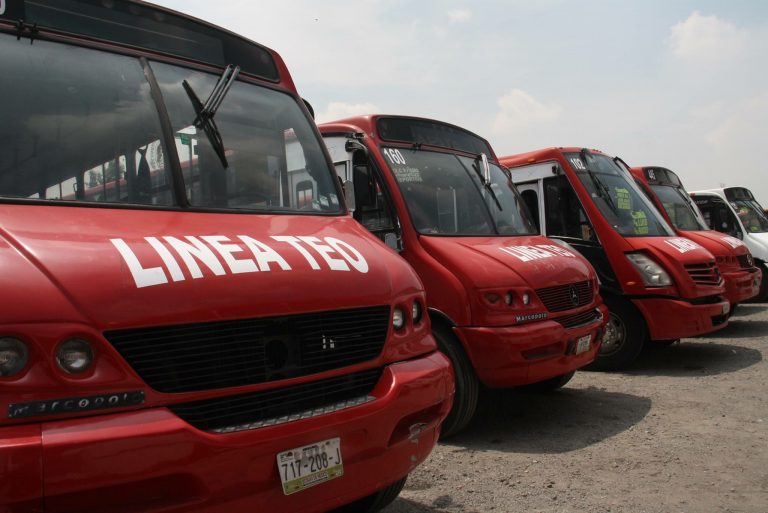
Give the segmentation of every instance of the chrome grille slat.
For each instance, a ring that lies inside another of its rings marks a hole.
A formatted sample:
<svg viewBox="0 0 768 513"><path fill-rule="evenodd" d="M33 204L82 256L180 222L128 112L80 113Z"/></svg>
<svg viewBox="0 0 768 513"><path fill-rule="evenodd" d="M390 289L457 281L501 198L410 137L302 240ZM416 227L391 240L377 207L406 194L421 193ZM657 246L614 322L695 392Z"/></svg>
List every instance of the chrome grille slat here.
<svg viewBox="0 0 768 513"><path fill-rule="evenodd" d="M327 413L373 400L371 394L382 374L382 369L378 368L360 372L307 383L258 392L172 405L168 408L181 418L198 429L220 433L224 433L273 425Z"/></svg>

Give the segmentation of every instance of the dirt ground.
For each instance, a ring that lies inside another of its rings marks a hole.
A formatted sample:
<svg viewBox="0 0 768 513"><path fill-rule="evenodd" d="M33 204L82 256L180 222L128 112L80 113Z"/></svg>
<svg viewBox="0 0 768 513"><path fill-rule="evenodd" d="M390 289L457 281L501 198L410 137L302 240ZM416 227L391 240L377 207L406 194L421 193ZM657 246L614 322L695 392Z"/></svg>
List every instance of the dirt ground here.
<svg viewBox="0 0 768 513"><path fill-rule="evenodd" d="M768 512L768 363L768 305L740 305L728 328L706 337L687 339L669 348L646 351L632 369L619 373L579 372L565 388L551 395L535 395L512 391L492 391L484 394L478 412L467 430L437 447L428 460L412 473L400 497L384 511L388 513L465 512L524 512L591 513Z"/></svg>

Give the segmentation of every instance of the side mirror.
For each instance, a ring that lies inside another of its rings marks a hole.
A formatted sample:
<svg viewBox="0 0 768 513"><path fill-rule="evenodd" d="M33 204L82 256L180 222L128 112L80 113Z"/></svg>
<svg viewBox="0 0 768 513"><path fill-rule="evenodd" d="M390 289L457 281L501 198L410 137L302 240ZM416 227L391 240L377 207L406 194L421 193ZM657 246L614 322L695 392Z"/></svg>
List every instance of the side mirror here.
<svg viewBox="0 0 768 513"><path fill-rule="evenodd" d="M375 196L373 192L373 185L369 168L364 165L355 165L353 168L354 202L356 208L370 207L375 205Z"/></svg>

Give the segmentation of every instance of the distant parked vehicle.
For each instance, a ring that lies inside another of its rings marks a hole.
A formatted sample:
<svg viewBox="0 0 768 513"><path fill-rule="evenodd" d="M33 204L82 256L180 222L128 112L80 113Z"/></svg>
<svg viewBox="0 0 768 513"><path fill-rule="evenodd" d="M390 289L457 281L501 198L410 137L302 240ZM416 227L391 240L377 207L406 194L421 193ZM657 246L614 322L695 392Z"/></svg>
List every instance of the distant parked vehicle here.
<svg viewBox="0 0 768 513"><path fill-rule="evenodd" d="M749 249L762 276L761 289L757 297L759 301L768 301L768 284L766 280L768 271L768 216L763 208L757 201L749 189L742 187L721 188L693 191L690 194L702 214L704 219L710 228L727 234L743 241Z"/></svg>
<svg viewBox="0 0 768 513"><path fill-rule="evenodd" d="M600 354L593 367L600 369L620 369L632 363L645 344L671 341L718 330L726 325L730 306L724 295L723 281L713 255L697 243L677 235L649 200L640 190L626 169L609 156L599 151L579 148L550 148L499 159L501 163L509 167L513 178L530 209L537 212L540 230L545 235L562 239L581 252L595 267L601 282L601 294L610 310L610 321Z"/></svg>

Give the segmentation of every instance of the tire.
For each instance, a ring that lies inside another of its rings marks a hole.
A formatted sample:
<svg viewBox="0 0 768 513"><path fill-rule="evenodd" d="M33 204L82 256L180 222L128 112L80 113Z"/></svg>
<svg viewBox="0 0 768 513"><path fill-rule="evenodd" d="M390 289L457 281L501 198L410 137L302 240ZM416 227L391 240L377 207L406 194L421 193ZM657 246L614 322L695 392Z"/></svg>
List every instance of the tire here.
<svg viewBox="0 0 768 513"><path fill-rule="evenodd" d="M354 502L331 511L331 513L376 513L390 504L395 500L405 485L408 476L381 490Z"/></svg>
<svg viewBox="0 0 768 513"><path fill-rule="evenodd" d="M445 439L458 433L470 422L476 410L480 385L471 363L460 342L452 332L451 329L433 322L433 333L439 348L449 359L453 367L455 379L455 393L452 408L441 427L440 440Z"/></svg>
<svg viewBox="0 0 768 513"><path fill-rule="evenodd" d="M546 393L553 392L558 389L561 388L570 381L575 374L575 370L561 375L542 381L520 387L520 389L527 392L542 393Z"/></svg>
<svg viewBox="0 0 768 513"><path fill-rule="evenodd" d="M738 304L731 304L730 307L729 311L727 315L727 319L730 319L734 314L737 308Z"/></svg>
<svg viewBox="0 0 768 513"><path fill-rule="evenodd" d="M634 362L648 340L648 332L644 319L632 304L625 300L614 296L606 295L604 301L609 310L610 316L601 348L595 361L586 368L590 370L608 371L624 369Z"/></svg>

